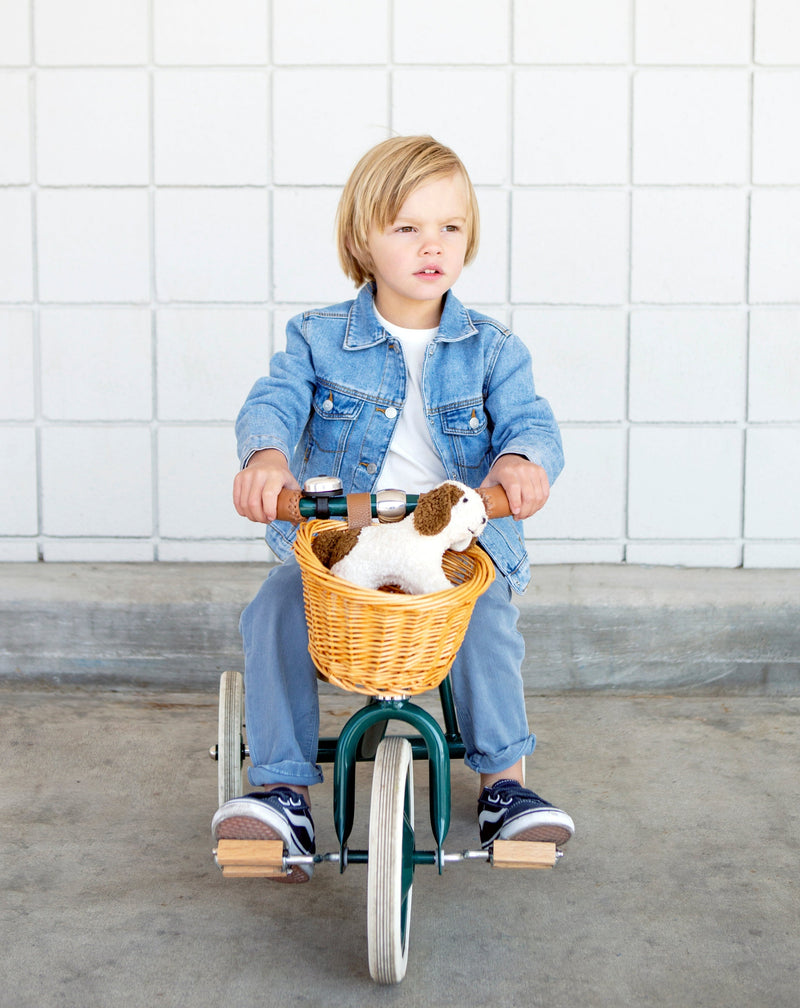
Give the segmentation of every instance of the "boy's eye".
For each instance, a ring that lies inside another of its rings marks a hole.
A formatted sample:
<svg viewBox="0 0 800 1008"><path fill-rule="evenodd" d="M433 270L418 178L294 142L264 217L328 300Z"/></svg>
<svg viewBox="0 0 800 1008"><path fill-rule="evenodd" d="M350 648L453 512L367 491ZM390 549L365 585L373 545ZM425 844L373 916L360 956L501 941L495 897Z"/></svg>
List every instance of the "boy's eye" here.
<svg viewBox="0 0 800 1008"><path fill-rule="evenodd" d="M414 230L412 226L407 225L405 226L400 226L396 229L398 233L410 233Z"/></svg>
<svg viewBox="0 0 800 1008"><path fill-rule="evenodd" d="M448 232L455 232L459 231L459 226L452 224L444 226L444 230Z"/></svg>

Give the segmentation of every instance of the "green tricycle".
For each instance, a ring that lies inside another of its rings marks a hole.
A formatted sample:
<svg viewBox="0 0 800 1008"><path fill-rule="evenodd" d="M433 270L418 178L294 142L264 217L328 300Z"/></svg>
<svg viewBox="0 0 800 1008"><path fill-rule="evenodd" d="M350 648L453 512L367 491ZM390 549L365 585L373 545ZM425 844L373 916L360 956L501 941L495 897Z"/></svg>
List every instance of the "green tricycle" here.
<svg viewBox="0 0 800 1008"><path fill-rule="evenodd" d="M463 640L475 601L494 579L494 566L477 544L462 552L446 551L442 565L452 588L426 595L405 595L392 590L365 590L336 577L313 555L313 537L349 517L352 523L399 521L416 507L418 497L394 490L343 496L340 481L326 476L308 480L302 491L282 491L277 516L298 525L295 553L302 572L310 654L322 679L365 696L365 704L349 718L338 737L319 738L318 762L333 762L333 815L339 850L306 856L289 856L280 840L218 840L214 857L226 877L266 877L284 874L293 863L338 863L340 873L353 864L367 864L367 938L370 976L379 984L397 984L407 969L413 880L417 865L435 866L441 875L446 864L479 860L501 868L553 868L562 854L553 843L496 840L488 850L444 851L450 823L450 759L464 759L465 748L458 728L449 669ZM218 802L220 806L241 793L243 763L249 755L245 737L243 677L237 671L226 671L221 675L217 744L209 751L218 764ZM347 846L354 825L356 763L373 761L367 850ZM432 843L421 849L417 847L414 813L413 760L428 760ZM480 490L489 519L510 514L505 494L500 486ZM443 725L409 697L438 687ZM389 721L403 722L413 734L386 734Z"/></svg>

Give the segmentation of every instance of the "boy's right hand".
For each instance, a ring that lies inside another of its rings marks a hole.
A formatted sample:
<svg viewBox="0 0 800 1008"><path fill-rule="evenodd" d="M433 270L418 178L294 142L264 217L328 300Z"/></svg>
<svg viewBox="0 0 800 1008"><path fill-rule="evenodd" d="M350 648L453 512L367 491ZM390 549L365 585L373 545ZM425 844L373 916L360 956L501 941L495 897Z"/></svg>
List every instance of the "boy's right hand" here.
<svg viewBox="0 0 800 1008"><path fill-rule="evenodd" d="M266 449L254 453L249 460L246 467L238 472L234 478L233 499L236 512L254 522L270 524L276 518L278 493L283 489L299 489L299 485L289 469L285 456L278 449Z"/></svg>

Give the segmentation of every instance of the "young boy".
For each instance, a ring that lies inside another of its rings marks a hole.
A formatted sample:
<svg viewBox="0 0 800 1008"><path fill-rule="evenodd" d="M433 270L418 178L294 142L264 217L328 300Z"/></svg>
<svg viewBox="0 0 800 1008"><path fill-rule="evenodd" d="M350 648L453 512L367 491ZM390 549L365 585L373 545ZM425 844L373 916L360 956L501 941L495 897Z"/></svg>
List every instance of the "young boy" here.
<svg viewBox="0 0 800 1008"><path fill-rule="evenodd" d="M244 646L246 719L251 760L250 783L263 790L225 803L212 819L215 838L282 839L290 854L315 852L308 788L323 779L316 758L319 724L316 671L309 657L299 568L291 552L294 528L275 519L277 494L319 474L339 476L347 493L393 488L420 493L451 477L472 486L503 485L514 517L492 521L479 540L500 573L480 598L450 675L468 766L480 774L479 831L484 849L499 837L565 843L575 831L571 817L522 786L522 765L536 743L527 726L521 671L524 648L510 591L524 592L530 574L519 522L542 509L563 463L560 435L548 403L535 393L528 353L520 340L493 319L465 309L450 290L477 251L479 226L476 198L466 170L453 152L429 137L397 137L379 144L361 159L343 190L337 218L337 243L343 271L360 289L355 300L297 316L288 324L286 350L273 356L269 376L257 380L236 422L241 468L234 481L234 503L239 514L267 526L267 542L283 562L274 569L240 620ZM312 868L294 866L286 880L307 882Z"/></svg>

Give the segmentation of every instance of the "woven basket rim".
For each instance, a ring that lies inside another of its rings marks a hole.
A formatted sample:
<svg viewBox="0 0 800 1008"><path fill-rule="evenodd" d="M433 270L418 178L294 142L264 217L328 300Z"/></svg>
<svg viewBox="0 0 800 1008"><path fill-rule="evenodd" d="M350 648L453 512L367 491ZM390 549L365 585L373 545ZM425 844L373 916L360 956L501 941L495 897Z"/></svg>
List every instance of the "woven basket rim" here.
<svg viewBox="0 0 800 1008"><path fill-rule="evenodd" d="M494 566L487 553L475 542L465 551L446 551L445 556L456 558L460 556L468 557L476 563L472 576L463 582L440 591L414 595L388 592L358 586L335 575L321 563L311 548L314 535L326 529L340 529L344 527L342 520L330 519L312 519L299 526L295 543L295 556L303 571L326 585L332 590L356 599L361 597L365 604L374 606L379 605L429 608L432 603L446 603L453 595L474 589L474 580L486 580L488 586L494 575Z"/></svg>

